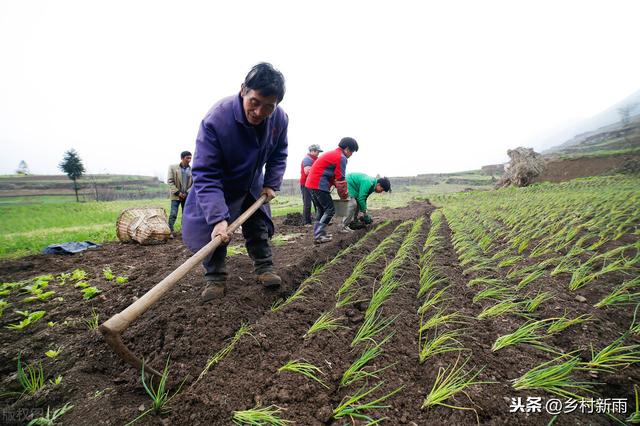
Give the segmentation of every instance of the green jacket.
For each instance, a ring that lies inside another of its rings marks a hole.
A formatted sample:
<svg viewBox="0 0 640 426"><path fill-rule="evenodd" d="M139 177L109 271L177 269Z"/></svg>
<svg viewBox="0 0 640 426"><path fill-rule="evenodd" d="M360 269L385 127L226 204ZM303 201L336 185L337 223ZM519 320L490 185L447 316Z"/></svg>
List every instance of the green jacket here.
<svg viewBox="0 0 640 426"><path fill-rule="evenodd" d="M348 173L346 178L349 196L356 199L360 211L367 211L367 205L366 200L375 190L377 179L362 173Z"/></svg>

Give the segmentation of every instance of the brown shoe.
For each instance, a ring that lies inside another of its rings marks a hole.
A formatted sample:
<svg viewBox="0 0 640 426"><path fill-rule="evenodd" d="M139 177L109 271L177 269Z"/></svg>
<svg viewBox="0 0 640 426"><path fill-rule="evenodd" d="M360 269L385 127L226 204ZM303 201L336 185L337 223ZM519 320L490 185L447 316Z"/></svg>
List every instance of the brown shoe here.
<svg viewBox="0 0 640 426"><path fill-rule="evenodd" d="M314 239L314 243L316 244L320 244L325 243L332 241L332 236L328 235L322 235Z"/></svg>
<svg viewBox="0 0 640 426"><path fill-rule="evenodd" d="M279 287L282 281L280 277L276 274L270 271L264 272L258 275L257 279L264 287L268 288L272 288Z"/></svg>
<svg viewBox="0 0 640 426"><path fill-rule="evenodd" d="M201 294L201 302L205 303L215 299L219 299L223 297L226 293L226 287L224 282L217 282L211 281L206 284L204 289Z"/></svg>

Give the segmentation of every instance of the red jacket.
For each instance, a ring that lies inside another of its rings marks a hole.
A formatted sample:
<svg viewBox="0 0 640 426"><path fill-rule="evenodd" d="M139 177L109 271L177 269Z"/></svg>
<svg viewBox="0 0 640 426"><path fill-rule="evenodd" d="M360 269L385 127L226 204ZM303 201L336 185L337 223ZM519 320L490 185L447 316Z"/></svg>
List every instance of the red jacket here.
<svg viewBox="0 0 640 426"><path fill-rule="evenodd" d="M305 185L307 177L307 173L305 173L305 167L309 167L313 165L313 163L319 158L316 156L314 156L310 154L307 154L304 158L301 163L301 170L300 185L303 186Z"/></svg>
<svg viewBox="0 0 640 426"><path fill-rule="evenodd" d="M339 189L346 187L345 182L347 159L341 148L336 148L335 150L326 152L315 161L312 166L307 177L305 186L310 189L314 189L329 192L332 185L336 186Z"/></svg>

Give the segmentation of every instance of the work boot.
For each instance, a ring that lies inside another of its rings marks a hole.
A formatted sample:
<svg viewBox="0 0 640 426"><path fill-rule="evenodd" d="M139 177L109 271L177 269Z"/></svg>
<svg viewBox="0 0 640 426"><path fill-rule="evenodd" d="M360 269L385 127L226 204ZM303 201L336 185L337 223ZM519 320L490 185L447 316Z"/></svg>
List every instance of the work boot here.
<svg viewBox="0 0 640 426"><path fill-rule="evenodd" d="M262 273L258 275L257 279L264 287L268 288L272 288L279 287L282 281L278 275L271 271L267 271Z"/></svg>
<svg viewBox="0 0 640 426"><path fill-rule="evenodd" d="M215 299L219 299L225 296L226 290L225 281L208 281L204 289L201 294L201 302L205 303Z"/></svg>
<svg viewBox="0 0 640 426"><path fill-rule="evenodd" d="M328 235L322 235L314 239L314 243L316 244L320 244L325 243L332 241L332 237Z"/></svg>

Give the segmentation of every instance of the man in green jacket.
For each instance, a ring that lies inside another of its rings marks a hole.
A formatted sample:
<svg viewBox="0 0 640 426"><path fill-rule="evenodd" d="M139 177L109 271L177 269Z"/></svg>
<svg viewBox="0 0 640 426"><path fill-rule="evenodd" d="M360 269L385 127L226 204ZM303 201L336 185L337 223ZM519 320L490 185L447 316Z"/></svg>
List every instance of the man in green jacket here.
<svg viewBox="0 0 640 426"><path fill-rule="evenodd" d="M353 231L348 227L357 217L359 212L363 212L363 222L369 224L373 221L367 212L367 198L374 192L378 193L391 191L390 180L386 177L372 177L362 173L349 173L346 177L348 188L349 199L347 213L342 222L340 232L347 233Z"/></svg>

